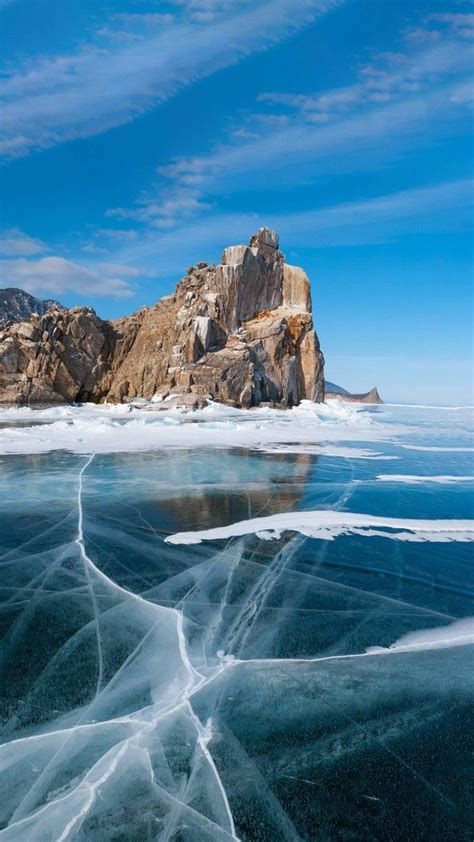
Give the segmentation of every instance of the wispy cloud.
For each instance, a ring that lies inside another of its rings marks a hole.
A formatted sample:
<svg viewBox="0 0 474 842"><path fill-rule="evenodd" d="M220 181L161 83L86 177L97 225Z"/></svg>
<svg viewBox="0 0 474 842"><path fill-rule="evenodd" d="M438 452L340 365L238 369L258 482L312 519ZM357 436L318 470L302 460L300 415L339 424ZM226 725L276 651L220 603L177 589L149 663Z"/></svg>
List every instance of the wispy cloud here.
<svg viewBox="0 0 474 842"><path fill-rule="evenodd" d="M194 208L200 210L224 188L227 194L244 189L267 189L273 172L278 172L280 185L291 186L334 173L376 169L397 158L404 152L423 147L447 135L464 120L467 129L466 106L470 104L471 87L463 82L445 86L421 97L412 97L391 104L359 110L322 126L297 117L287 125L268 128L260 134L222 145L210 155L188 159L179 159L160 171L163 181L157 186L155 195L141 201L135 209L119 211L122 217L148 223L162 219L166 212L169 194L173 196L175 215L171 218L178 223L179 195L185 200L192 191ZM182 218L191 218L190 206Z"/></svg>
<svg viewBox="0 0 474 842"><path fill-rule="evenodd" d="M278 172L279 184L289 186L331 174L378 168L417 148L423 148L455 133L471 131L472 78L472 46L453 36L443 23L445 36L441 44L405 44L405 51L379 55L361 67L357 79L352 85L311 94L273 92L259 95L259 103L273 110L251 112L240 126L234 128L230 136L207 155L179 158L158 169L158 183L131 208L110 209L109 215L164 229L208 212L224 189L227 194L244 189L267 189L273 173Z"/></svg>
<svg viewBox="0 0 474 842"><path fill-rule="evenodd" d="M452 28L458 36L468 39L474 38L474 13L461 12L449 13L433 13L429 16L429 20L436 23L446 24Z"/></svg>
<svg viewBox="0 0 474 842"><path fill-rule="evenodd" d="M12 228L0 232L0 255L11 256L29 256L46 251L46 247L42 242L27 235L20 228Z"/></svg>
<svg viewBox="0 0 474 842"><path fill-rule="evenodd" d="M98 266L99 270L109 275L119 275L130 278L139 276L140 274L139 270L134 267L120 263L106 262L101 262Z"/></svg>
<svg viewBox="0 0 474 842"><path fill-rule="evenodd" d="M405 150L429 143L433 137L448 134L456 118L465 119L465 114L458 109L470 87L463 82L443 86L421 96L410 96L389 104L360 109L325 124L306 120L304 116L294 119L286 126L265 132L245 142L225 144L208 156L179 160L160 170L161 174L186 187L194 184L204 190L214 189L225 180L227 189L232 189L233 181L245 173L249 182L254 174L282 168L284 178L297 182L311 174L372 169L398 155ZM285 176L285 164L289 159L292 163Z"/></svg>
<svg viewBox="0 0 474 842"><path fill-rule="evenodd" d="M104 272L89 268L58 256L49 256L30 260L24 258L0 261L0 283L4 286L17 286L35 294L58 296L73 292L83 296L106 296L110 298L128 298L133 296L134 292L127 282L120 278L110 276Z"/></svg>
<svg viewBox="0 0 474 842"><path fill-rule="evenodd" d="M121 208L113 208L106 211L106 216L132 220L144 223L148 223L158 228L170 228L183 219L192 217L201 212L206 211L212 206L203 200L197 190L180 185L175 191L171 190L163 201L156 201L145 198L137 202L137 206L131 209Z"/></svg>
<svg viewBox="0 0 474 842"><path fill-rule="evenodd" d="M185 13L192 19L201 22L206 22L214 21L222 17L231 10L240 12L253 5L253 0L226 0L225 4L220 0L173 0L174 5L182 8Z"/></svg>
<svg viewBox="0 0 474 842"><path fill-rule="evenodd" d="M119 250L120 259L158 277L164 277L184 271L186 265L202 259L213 260L219 256L219 250L223 245L248 241L250 235L261 225L270 225L280 232L282 248L322 248L354 246L390 242L406 235L468 230L472 212L473 180L465 179L393 193L358 202L351 202L289 214L263 214L249 213L212 215L181 226L172 231L144 233L137 241Z"/></svg>
<svg viewBox="0 0 474 842"><path fill-rule="evenodd" d="M140 24L137 17L134 33L141 36L138 41L117 41L108 30L102 38L86 45L75 54L33 59L0 80L0 101L2 105L2 121L0 153L9 158L28 154L31 150L51 146L68 139L93 135L130 121L167 98L183 86L239 61L250 53L268 48L345 0L256 0L250 4L231 4L226 12L215 17L219 4L185 3L183 13L172 20L161 21L161 26L151 26L147 15ZM207 23L196 21L194 12L205 11L214 15Z"/></svg>
<svg viewBox="0 0 474 842"><path fill-rule="evenodd" d="M118 242L132 242L136 240L139 235L138 231L132 228L127 229L121 228L119 229L115 228L101 228L96 231L96 236L100 238L101 242L108 241L113 243Z"/></svg>
<svg viewBox="0 0 474 842"><path fill-rule="evenodd" d="M313 96L282 93L262 93L258 99L263 102L269 102L296 110L304 114L307 119L329 119L335 115L372 103L393 102L408 95L421 93L428 90L440 80L450 76L472 72L473 64L473 52L470 44L460 43L455 39L450 38L442 43L420 50L381 54L371 63L362 67L359 72L359 80L353 85L327 91Z"/></svg>

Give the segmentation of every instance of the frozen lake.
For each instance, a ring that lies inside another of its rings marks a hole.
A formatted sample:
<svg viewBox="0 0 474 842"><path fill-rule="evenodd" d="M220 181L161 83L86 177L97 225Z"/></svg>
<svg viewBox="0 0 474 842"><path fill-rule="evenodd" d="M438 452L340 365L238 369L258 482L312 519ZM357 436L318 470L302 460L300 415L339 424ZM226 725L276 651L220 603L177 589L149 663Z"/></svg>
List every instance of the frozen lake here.
<svg viewBox="0 0 474 842"><path fill-rule="evenodd" d="M2 661L0 840L135 840L288 842L292 840L470 840L468 768L473 667L472 568L474 465L471 409L392 406L316 405L305 403L295 410L234 410L215 405L191 416L152 407L68 407L0 410L0 506Z"/></svg>

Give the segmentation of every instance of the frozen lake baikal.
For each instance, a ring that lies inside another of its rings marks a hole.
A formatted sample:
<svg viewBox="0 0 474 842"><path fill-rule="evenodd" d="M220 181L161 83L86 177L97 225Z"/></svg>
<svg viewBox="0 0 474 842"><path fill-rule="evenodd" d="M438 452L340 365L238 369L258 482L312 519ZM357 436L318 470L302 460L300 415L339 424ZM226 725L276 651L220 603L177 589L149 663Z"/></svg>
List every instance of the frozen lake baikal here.
<svg viewBox="0 0 474 842"><path fill-rule="evenodd" d="M468 764L472 694L472 568L474 460L471 409L393 406L315 405L305 402L294 410L233 410L217 404L188 416L150 406L14 408L0 410L0 504L3 698L1 747L0 840L164 840L186 842L221 840L470 840Z"/></svg>

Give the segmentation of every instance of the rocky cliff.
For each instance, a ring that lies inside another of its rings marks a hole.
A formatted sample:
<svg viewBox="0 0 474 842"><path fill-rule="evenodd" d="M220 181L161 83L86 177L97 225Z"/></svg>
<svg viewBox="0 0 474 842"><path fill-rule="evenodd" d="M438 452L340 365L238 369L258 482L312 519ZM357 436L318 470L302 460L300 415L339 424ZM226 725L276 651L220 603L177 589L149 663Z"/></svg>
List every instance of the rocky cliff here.
<svg viewBox="0 0 474 842"><path fill-rule="evenodd" d="M16 288L5 288L0 290L0 325L4 325L8 322L19 322L29 320L33 314L43 315L54 306L57 309L64 309L60 303L51 299L45 300L41 300L23 290Z"/></svg>
<svg viewBox="0 0 474 842"><path fill-rule="evenodd" d="M114 322L102 321L91 308L53 309L42 316L33 316L29 322L8 325L0 333L0 401L27 404L57 401L120 401L135 397L171 396L171 402L193 406L209 398L243 407L269 402L283 406L293 406L303 399L324 400L324 362L312 320L310 286L304 270L286 264L275 232L263 227L252 237L248 246L241 245L225 248L220 265L199 263L179 282L173 295L161 299L156 305Z"/></svg>

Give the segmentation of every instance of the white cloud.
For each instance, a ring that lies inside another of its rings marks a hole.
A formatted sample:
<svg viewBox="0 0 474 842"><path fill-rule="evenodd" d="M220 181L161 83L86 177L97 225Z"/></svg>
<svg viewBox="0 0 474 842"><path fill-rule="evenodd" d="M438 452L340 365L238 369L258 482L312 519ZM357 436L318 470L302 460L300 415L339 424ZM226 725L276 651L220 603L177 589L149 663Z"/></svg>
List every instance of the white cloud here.
<svg viewBox="0 0 474 842"><path fill-rule="evenodd" d="M112 298L127 298L133 296L134 292L125 280L117 277L110 277L103 273L57 256L48 256L42 258L30 260L24 258L0 261L0 283L6 286L17 286L33 294L52 295L58 296L72 292L78 293L82 296L106 296Z"/></svg>
<svg viewBox="0 0 474 842"><path fill-rule="evenodd" d="M126 241L135 241L138 237L138 233L135 229L101 228L96 231L96 236L100 238L105 238L112 241L117 241L121 242Z"/></svg>
<svg viewBox="0 0 474 842"><path fill-rule="evenodd" d="M474 13L432 13L429 17L430 20L437 23L446 24L451 27L452 27L456 34L462 38L471 39L474 37Z"/></svg>
<svg viewBox="0 0 474 842"><path fill-rule="evenodd" d="M267 214L248 213L208 216L193 222L186 223L172 231L158 233L150 231L134 243L124 247L119 253L120 259L127 263L140 266L143 272L163 277L183 272L187 265L202 259L213 260L219 256L219 250L225 245L247 242L250 236L259 226L269 225L279 231L282 248L328 248L389 242L416 231L418 234L469 229L474 181L467 179L393 193L357 202L352 202L290 214Z"/></svg>
<svg viewBox="0 0 474 842"><path fill-rule="evenodd" d="M206 197L225 189L226 194L237 190L265 188L273 172L278 172L279 183L287 186L334 173L374 170L391 160L397 159L404 151L426 146L455 131L470 130L470 119L466 108L469 86L463 81L436 87L422 95L409 95L392 103L375 105L356 109L324 123L307 120L305 115L296 117L286 126L268 126L259 134L236 142L235 138L205 156L177 160L160 170L160 174L169 180L171 192L179 186L183 188L194 182Z"/></svg>
<svg viewBox="0 0 474 842"><path fill-rule="evenodd" d="M102 271L108 275L121 275L125 277L136 277L140 274L139 270L133 267L124 264L109 262L102 262L98 264L98 269Z"/></svg>
<svg viewBox="0 0 474 842"><path fill-rule="evenodd" d="M91 254L108 254L108 249L101 247L93 242L88 242L81 246L81 250L86 253Z"/></svg>
<svg viewBox="0 0 474 842"><path fill-rule="evenodd" d="M228 0L224 3L220 0L172 0L173 4L178 7L182 8L187 17L201 23L207 23L216 21L230 11L242 13L245 9L253 5L254 0Z"/></svg>
<svg viewBox="0 0 474 842"><path fill-rule="evenodd" d="M165 25L174 23L175 19L173 15L169 13L138 13L140 12L130 13L120 12L113 15L111 20L125 25L128 31L132 28L155 27L159 27Z"/></svg>
<svg viewBox="0 0 474 842"><path fill-rule="evenodd" d="M250 113L243 124L233 127L228 139L206 155L174 160L158 169L159 183L131 208L113 208L108 214L162 229L172 229L180 223L206 214L224 190L227 195L237 191L267 189L277 172L280 185L287 187L334 173L376 169L400 157L404 152L436 143L458 131L471 131L469 108L472 102L472 55L469 45L449 35L440 44L411 46L403 53L387 53L375 56L370 63L361 67L358 79L350 86L323 91L314 95L283 92L264 93L257 99L282 113Z"/></svg>
<svg viewBox="0 0 474 842"><path fill-rule="evenodd" d="M45 246L41 241L34 239L26 234L20 228L12 228L0 232L0 254L7 256L28 256L40 253L46 250Z"/></svg>
<svg viewBox="0 0 474 842"><path fill-rule="evenodd" d="M374 62L361 68L359 75L359 81L352 85L323 92L316 95L308 95L281 93L264 93L259 96L260 101L269 102L296 110L310 118L315 114L321 113L327 116L333 115L375 102L389 102L430 88L437 80L462 73L472 73L473 59L471 47L452 38L428 48L402 53L380 54Z"/></svg>
<svg viewBox="0 0 474 842"><path fill-rule="evenodd" d="M280 226L291 235L291 242L296 245L331 246L387 242L401 235L413 233L459 230L461 224L469 225L474 187L474 179L464 179L432 186L402 191L358 202L343 203L332 207L280 217Z"/></svg>
<svg viewBox="0 0 474 842"><path fill-rule="evenodd" d="M12 157L26 154L33 149L44 148L69 139L89 136L128 122L173 94L181 87L224 67L234 64L250 53L267 48L313 20L317 16L346 0L256 0L242 9L232 4L229 12L205 26L180 15L174 24L166 24L157 30L144 21L140 40L123 43L112 38L102 44L86 45L75 54L32 59L7 77L3 76L0 81L0 99L2 110L0 153Z"/></svg>
<svg viewBox="0 0 474 842"><path fill-rule="evenodd" d="M191 217L209 209L211 205L200 198L198 191L185 185L172 190L160 201L153 197L149 199L145 198L137 203L137 207L132 209L114 208L107 210L106 216L133 220L148 223L159 228L171 228L181 219Z"/></svg>

